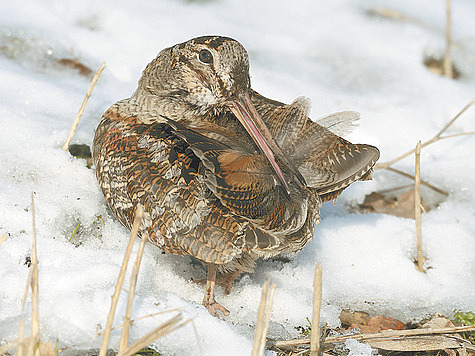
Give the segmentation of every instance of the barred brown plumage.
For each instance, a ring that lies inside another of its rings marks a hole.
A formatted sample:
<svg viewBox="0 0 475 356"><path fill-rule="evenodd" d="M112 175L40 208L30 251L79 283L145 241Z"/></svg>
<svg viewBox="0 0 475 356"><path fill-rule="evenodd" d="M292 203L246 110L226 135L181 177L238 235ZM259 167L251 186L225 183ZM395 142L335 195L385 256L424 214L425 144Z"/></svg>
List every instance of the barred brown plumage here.
<svg viewBox="0 0 475 356"><path fill-rule="evenodd" d="M240 43L230 38L205 35L163 50L146 68L132 97L117 102L104 114L94 137L93 156L98 181L110 209L122 224L131 229L136 207L140 203L144 208L144 217L139 231L165 252L180 255L191 255L208 265L207 286L203 303L214 316L218 310L227 315L227 310L214 300L214 290L217 269L228 276L226 290L228 294L233 279L243 271L252 272L256 260L261 257L267 258L281 254L293 255L299 252L313 236L314 225L319 219L319 207L322 201L333 199L354 181L367 179L380 153L374 146L351 144L308 118L309 102L300 98L288 105L265 98L250 88L248 55Z"/></svg>

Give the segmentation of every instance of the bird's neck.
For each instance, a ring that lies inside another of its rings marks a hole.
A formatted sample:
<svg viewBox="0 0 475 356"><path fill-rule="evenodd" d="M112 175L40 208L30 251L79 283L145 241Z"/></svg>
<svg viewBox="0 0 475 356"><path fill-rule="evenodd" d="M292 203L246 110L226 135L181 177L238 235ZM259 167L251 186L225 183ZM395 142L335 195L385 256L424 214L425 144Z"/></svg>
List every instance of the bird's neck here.
<svg viewBox="0 0 475 356"><path fill-rule="evenodd" d="M143 123L164 122L162 116L177 121L191 122L207 114L199 107L189 103L178 96L162 95L164 96L136 91L131 98L127 99L127 105L135 112L127 113L129 114L136 115Z"/></svg>

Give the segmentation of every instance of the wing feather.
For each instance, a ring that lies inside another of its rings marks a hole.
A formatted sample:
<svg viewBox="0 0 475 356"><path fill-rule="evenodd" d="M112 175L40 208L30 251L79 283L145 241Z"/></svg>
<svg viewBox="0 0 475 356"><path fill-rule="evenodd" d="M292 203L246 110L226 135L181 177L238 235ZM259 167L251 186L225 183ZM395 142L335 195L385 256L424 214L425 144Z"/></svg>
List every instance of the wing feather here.
<svg viewBox="0 0 475 356"><path fill-rule="evenodd" d="M365 179L369 177L373 167L379 157L379 150L373 146L362 144L354 144L341 138L332 131L340 133L347 131L359 117L359 113L348 111L332 114L316 122L311 121L308 117L309 108L309 101L302 98L296 99L290 106L265 98L256 92L252 92L253 103L281 147L304 177L308 186L315 188L324 200L333 198L356 180Z"/></svg>

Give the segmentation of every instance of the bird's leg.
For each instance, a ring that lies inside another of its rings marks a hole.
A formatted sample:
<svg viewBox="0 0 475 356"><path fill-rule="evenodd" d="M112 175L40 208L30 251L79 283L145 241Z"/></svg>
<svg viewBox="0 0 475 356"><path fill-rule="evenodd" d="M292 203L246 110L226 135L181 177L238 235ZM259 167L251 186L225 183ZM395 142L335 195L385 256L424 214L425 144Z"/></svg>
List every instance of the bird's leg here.
<svg viewBox="0 0 475 356"><path fill-rule="evenodd" d="M229 295L230 294L232 285L234 281L243 271L239 269L233 272L227 273L220 277L220 281L218 283L223 286L225 287L225 295Z"/></svg>
<svg viewBox="0 0 475 356"><path fill-rule="evenodd" d="M216 275L217 265L212 263L208 263L207 280L205 293L202 305L203 304L213 316L217 316L217 312L218 310L225 315L229 315L229 311L221 305L215 301L214 294L215 285L216 281Z"/></svg>
<svg viewBox="0 0 475 356"><path fill-rule="evenodd" d="M238 269L238 270L232 272L224 273L216 277L215 284L221 286L226 289L225 290L225 295L229 295L231 291L232 285L234 281L243 271ZM199 284L204 285L207 283L207 279L201 279L199 280L195 280L192 282Z"/></svg>

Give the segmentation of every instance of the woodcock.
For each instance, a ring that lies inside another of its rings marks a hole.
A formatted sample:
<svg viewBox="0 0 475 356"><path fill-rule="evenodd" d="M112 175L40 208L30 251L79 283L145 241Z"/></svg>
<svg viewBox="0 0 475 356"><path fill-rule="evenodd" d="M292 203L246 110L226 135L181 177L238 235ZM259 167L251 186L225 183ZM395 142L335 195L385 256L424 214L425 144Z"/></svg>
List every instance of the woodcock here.
<svg viewBox="0 0 475 356"><path fill-rule="evenodd" d="M214 299L215 283L224 283L226 293L230 292L232 282L242 272L251 272L257 259L281 255L292 256L299 252L312 239L315 224L319 221L319 207L323 201L334 199L353 182L370 178L372 168L379 157L378 149L369 145L350 143L330 131L333 126L336 132L358 117L356 113L348 112L334 114L316 123L307 118L310 107L307 99L299 98L289 105L269 99L251 89L248 54L240 43L230 38L205 35L163 50L144 70L136 91L130 98L119 101L106 111L96 131L93 144L93 155L97 178L110 209L122 224L131 229L138 204L143 206L145 215L138 231L167 253L192 256L208 266L205 297L202 304L215 316L218 310L227 316L228 311ZM217 271L223 275L216 279Z"/></svg>

